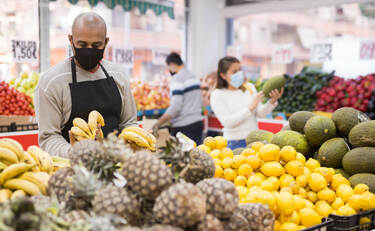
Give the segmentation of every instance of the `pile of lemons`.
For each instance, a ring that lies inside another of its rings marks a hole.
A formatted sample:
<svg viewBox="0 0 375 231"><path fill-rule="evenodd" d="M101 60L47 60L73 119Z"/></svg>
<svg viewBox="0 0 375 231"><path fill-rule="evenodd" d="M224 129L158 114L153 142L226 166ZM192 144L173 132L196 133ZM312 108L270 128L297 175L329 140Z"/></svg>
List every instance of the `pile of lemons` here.
<svg viewBox="0 0 375 231"><path fill-rule="evenodd" d="M228 142L222 137L207 137L198 148L210 154L216 165L215 177L228 179L236 185L241 203L258 203L267 204L274 213L277 219L275 223L275 230L290 231L301 230L321 223L322 218L332 214L343 216L349 216L357 213L375 208L375 194L371 193L367 185L359 184L353 189L347 179L340 174L336 174L333 168L321 167L318 161L311 158L306 161L305 157L290 146L286 146L281 149L276 145L256 142L249 148L244 149L240 155L234 155L232 150L226 147ZM369 222L369 218L365 218L360 222Z"/></svg>

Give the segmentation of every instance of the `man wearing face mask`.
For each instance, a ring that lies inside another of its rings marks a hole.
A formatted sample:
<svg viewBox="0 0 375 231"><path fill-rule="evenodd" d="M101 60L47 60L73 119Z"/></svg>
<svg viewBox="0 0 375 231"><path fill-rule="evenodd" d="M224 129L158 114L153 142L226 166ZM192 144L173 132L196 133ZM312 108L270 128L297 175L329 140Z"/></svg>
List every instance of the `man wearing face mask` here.
<svg viewBox="0 0 375 231"><path fill-rule="evenodd" d="M169 107L165 113L156 123L153 127L154 133L157 131L160 126L170 121L171 121L172 125L171 135L175 136L179 132L181 132L193 140L198 144L201 143L203 129L202 104L202 96L200 88L200 80L194 76L194 74L187 70L179 54L173 52L165 59L169 70L172 76L170 88L170 93L171 99Z"/></svg>
<svg viewBox="0 0 375 231"><path fill-rule="evenodd" d="M136 108L133 96L131 92L129 80L122 67L105 60L102 60L104 51L109 39L106 35L106 25L103 19L96 13L91 12L81 14L74 20L72 28L72 34L68 36L75 57L69 58L49 69L41 78L37 87L35 97L36 114L39 128L39 144L43 149L51 154L66 157L72 145L75 141L74 137L69 132L72 126L72 122L74 118L79 117L87 121L89 113L93 110L99 111L103 116L105 121L105 125L102 129L105 136L109 133L115 130L120 130L126 127L136 125Z"/></svg>

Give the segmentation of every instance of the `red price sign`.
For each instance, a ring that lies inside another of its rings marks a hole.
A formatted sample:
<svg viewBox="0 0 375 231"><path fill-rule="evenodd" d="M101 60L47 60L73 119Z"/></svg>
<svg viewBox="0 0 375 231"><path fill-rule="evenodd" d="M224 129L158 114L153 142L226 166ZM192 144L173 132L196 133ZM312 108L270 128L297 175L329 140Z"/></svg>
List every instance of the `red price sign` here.
<svg viewBox="0 0 375 231"><path fill-rule="evenodd" d="M292 51L293 49L293 45L291 44L280 44L276 45L273 45L272 52L272 63L279 64L289 64L293 62L293 55Z"/></svg>
<svg viewBox="0 0 375 231"><path fill-rule="evenodd" d="M371 39L373 40L367 40L361 41L360 46L360 59L363 60L368 60L375 59L375 39Z"/></svg>

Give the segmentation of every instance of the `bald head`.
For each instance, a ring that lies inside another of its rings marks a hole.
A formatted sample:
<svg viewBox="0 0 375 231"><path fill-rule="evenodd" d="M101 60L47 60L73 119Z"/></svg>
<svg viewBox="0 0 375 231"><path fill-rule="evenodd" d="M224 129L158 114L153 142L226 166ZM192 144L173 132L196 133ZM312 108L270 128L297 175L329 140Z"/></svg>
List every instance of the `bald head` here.
<svg viewBox="0 0 375 231"><path fill-rule="evenodd" d="M72 33L73 35L78 32L83 28L88 28L92 29L97 28L103 30L105 37L107 31L106 24L103 18L98 14L94 12L85 12L87 13L83 13L77 16L74 21L72 27Z"/></svg>

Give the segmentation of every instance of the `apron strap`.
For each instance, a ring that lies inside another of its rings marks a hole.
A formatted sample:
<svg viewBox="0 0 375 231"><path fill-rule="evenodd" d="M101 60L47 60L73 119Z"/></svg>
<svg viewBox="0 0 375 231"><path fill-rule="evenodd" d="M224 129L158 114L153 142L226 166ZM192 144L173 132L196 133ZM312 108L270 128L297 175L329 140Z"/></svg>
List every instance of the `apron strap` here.
<svg viewBox="0 0 375 231"><path fill-rule="evenodd" d="M74 57L71 57L71 65L72 79L72 83L75 84L77 83L76 71L76 67L74 61Z"/></svg>
<svg viewBox="0 0 375 231"><path fill-rule="evenodd" d="M99 63L99 64L104 73L106 77L106 78L110 78L109 74L107 72L100 62Z"/></svg>

